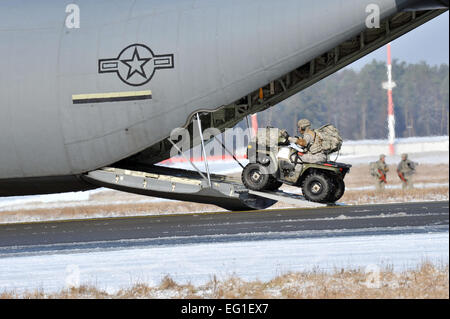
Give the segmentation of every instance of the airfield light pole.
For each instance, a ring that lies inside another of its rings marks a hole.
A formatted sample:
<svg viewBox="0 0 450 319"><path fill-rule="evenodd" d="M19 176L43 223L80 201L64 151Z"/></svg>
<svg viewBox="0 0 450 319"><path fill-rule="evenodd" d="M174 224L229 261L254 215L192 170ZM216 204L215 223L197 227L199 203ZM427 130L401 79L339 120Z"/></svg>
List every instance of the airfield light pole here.
<svg viewBox="0 0 450 319"><path fill-rule="evenodd" d="M389 42L387 45L387 71L388 81L383 83L383 88L387 90L388 98L388 126L389 134L388 132L389 148L389 155L395 155L395 149L394 145L395 141L395 125L394 106L392 94L392 90L396 87L396 83L392 81L392 75L391 52L391 45Z"/></svg>

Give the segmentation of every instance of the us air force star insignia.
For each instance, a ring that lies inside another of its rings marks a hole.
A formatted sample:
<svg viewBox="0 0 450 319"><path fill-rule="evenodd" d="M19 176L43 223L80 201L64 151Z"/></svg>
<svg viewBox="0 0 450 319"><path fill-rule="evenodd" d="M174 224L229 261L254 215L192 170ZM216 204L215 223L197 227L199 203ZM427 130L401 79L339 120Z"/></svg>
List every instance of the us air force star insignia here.
<svg viewBox="0 0 450 319"><path fill-rule="evenodd" d="M140 58L139 55L137 48L136 47L133 54L133 58L130 60L122 60L120 61L124 63L129 67L129 71L127 76L127 80L136 73L140 74L143 78L147 78L147 76L143 67L144 67L146 63L150 61L153 58Z"/></svg>
<svg viewBox="0 0 450 319"><path fill-rule="evenodd" d="M149 82L153 77L157 69L167 69L174 68L174 54L159 55L155 55L151 49L142 44L134 44L123 49L117 58L109 59L103 59L99 60L99 73L116 73L121 80L125 83L132 86L141 86Z"/></svg>

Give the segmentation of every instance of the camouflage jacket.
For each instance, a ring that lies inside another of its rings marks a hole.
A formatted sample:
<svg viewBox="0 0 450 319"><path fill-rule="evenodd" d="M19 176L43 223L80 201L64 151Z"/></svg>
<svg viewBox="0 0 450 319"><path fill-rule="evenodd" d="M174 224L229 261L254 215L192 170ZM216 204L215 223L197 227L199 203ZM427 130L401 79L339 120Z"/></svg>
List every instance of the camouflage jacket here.
<svg viewBox="0 0 450 319"><path fill-rule="evenodd" d="M313 130L309 130L303 134L303 138L298 138L297 143L297 144L305 148L306 153L315 154L322 153L321 141L319 139L316 132Z"/></svg>
<svg viewBox="0 0 450 319"><path fill-rule="evenodd" d="M388 165L380 160L379 160L375 162L375 167L377 171L376 172L377 176L379 177L382 175L380 174L386 175L386 174L389 170L389 169Z"/></svg>

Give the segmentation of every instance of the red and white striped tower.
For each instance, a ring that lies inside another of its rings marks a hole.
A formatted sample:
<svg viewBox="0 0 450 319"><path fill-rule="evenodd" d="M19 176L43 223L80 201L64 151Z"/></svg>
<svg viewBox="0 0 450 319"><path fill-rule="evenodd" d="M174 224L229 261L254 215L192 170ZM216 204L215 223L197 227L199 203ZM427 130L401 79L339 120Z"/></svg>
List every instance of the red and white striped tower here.
<svg viewBox="0 0 450 319"><path fill-rule="evenodd" d="M253 136L255 137L257 136L258 128L258 124L257 115L256 113L251 115L251 128Z"/></svg>
<svg viewBox="0 0 450 319"><path fill-rule="evenodd" d="M396 86L396 83L392 81L392 75L391 52L391 46L390 42L387 46L387 71L388 81L383 83L383 88L388 91L388 126L389 134L388 132L389 148L389 155L395 155L395 146L394 148L395 140L395 124L394 107L392 91Z"/></svg>

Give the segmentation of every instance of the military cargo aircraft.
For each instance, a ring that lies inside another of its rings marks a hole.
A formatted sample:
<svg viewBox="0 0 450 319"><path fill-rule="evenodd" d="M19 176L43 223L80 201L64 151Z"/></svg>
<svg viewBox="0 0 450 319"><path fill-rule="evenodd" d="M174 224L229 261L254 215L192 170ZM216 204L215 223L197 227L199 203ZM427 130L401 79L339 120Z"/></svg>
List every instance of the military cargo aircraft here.
<svg viewBox="0 0 450 319"><path fill-rule="evenodd" d="M174 128L184 127L192 131L197 119L202 128L216 128L220 131L233 126L250 114L263 111L448 10L449 0L166 0L78 0L74 3L52 0L3 0L0 6L0 196L27 195L86 190L102 186L143 194L185 200L213 203L231 209L241 208L229 195L239 193L239 199L255 200L251 196L208 174L209 181L193 178L181 172L171 172L153 165L169 157L173 144L168 138Z"/></svg>

